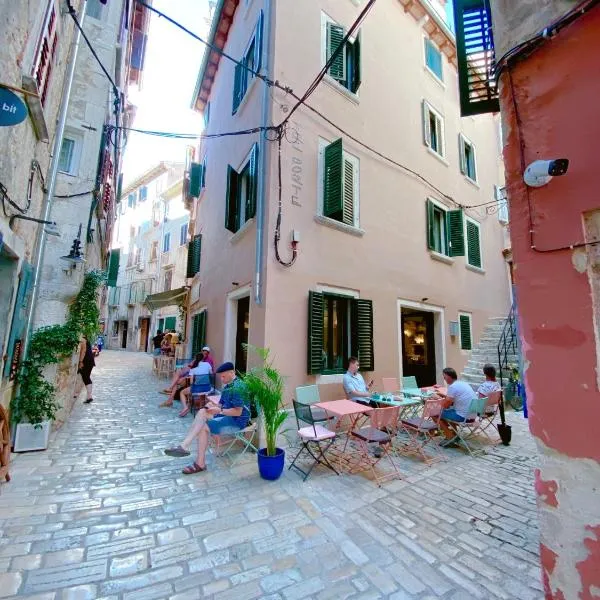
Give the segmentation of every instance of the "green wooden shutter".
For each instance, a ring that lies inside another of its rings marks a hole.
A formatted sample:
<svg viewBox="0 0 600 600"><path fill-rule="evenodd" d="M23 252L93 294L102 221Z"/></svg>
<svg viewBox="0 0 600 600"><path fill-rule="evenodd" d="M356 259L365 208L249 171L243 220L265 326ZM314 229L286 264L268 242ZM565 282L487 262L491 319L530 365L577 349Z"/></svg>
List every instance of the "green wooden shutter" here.
<svg viewBox="0 0 600 600"><path fill-rule="evenodd" d="M208 127L210 119L210 111L211 103L207 102L204 109L204 115L203 113L205 129Z"/></svg>
<svg viewBox="0 0 600 600"><path fill-rule="evenodd" d="M236 113L242 98L242 86L243 78L245 75L245 70L243 64L236 64L234 72L233 100L232 115Z"/></svg>
<svg viewBox="0 0 600 600"><path fill-rule="evenodd" d="M352 80L351 90L355 93L357 92L361 84L361 53L360 32L359 32L354 43L352 45L353 59L352 63L353 67Z"/></svg>
<svg viewBox="0 0 600 600"><path fill-rule="evenodd" d="M203 175L203 165L198 163L191 163L190 167L189 190L189 195L192 197L197 198L200 194Z"/></svg>
<svg viewBox="0 0 600 600"><path fill-rule="evenodd" d="M354 319L352 331L353 336L352 347L358 357L361 371L374 371L374 365L373 323L373 309L371 300L359 299L352 299L353 309L352 311Z"/></svg>
<svg viewBox="0 0 600 600"><path fill-rule="evenodd" d="M354 197L355 180L354 165L351 161L344 159L344 174L343 207L343 215L342 219L344 223L354 227L355 198Z"/></svg>
<svg viewBox="0 0 600 600"><path fill-rule="evenodd" d="M467 240L467 256L468 264L480 268L482 264L481 256L480 233L480 229L478 225L468 220L466 224Z"/></svg>
<svg viewBox="0 0 600 600"><path fill-rule="evenodd" d="M165 320L164 325L166 330L174 330L176 327L176 317L166 317Z"/></svg>
<svg viewBox="0 0 600 600"><path fill-rule="evenodd" d="M115 287L117 283L118 274L119 270L120 254L120 249L113 249L110 253L108 273L107 282L107 287Z"/></svg>
<svg viewBox="0 0 600 600"><path fill-rule="evenodd" d="M456 30L457 57L459 77L459 86L461 110L462 116L466 116L500 111L498 90L495 84L495 56L489 0L454 0L454 18Z"/></svg>
<svg viewBox="0 0 600 600"><path fill-rule="evenodd" d="M434 221L434 205L431 200L427 200L426 205L426 216L427 238L427 245L428 249L432 250L436 250L435 238Z"/></svg>
<svg viewBox="0 0 600 600"><path fill-rule="evenodd" d="M238 219L238 173L228 164L226 200L225 221L225 228L234 233L238 230L239 226Z"/></svg>
<svg viewBox="0 0 600 600"><path fill-rule="evenodd" d="M11 365L17 340L21 340L23 335L27 317L27 311L31 293L31 288L33 268L28 262L23 262L21 270L12 319L9 339L6 354L6 361L4 367L4 377L10 376Z"/></svg>
<svg viewBox="0 0 600 600"><path fill-rule="evenodd" d="M196 235L188 244L187 268L185 277L190 278L194 277L196 273L198 273L200 269L201 249L201 235Z"/></svg>
<svg viewBox="0 0 600 600"><path fill-rule="evenodd" d="M205 155L205 157L202 164L202 173L201 178L200 189L203 190L206 186L206 182L207 162L207 158Z"/></svg>
<svg viewBox="0 0 600 600"><path fill-rule="evenodd" d="M252 149L249 161L249 179L247 193L245 212L246 220L255 217L256 211L257 186L258 180L258 144L255 143Z"/></svg>
<svg viewBox="0 0 600 600"><path fill-rule="evenodd" d="M465 255L464 222L463 212L460 208L459 210L454 210L446 212L449 255L452 257Z"/></svg>
<svg viewBox="0 0 600 600"><path fill-rule="evenodd" d="M327 48L326 57L328 62L341 45L345 35L343 27L332 23L327 23ZM339 52L329 67L328 74L336 80L346 80L346 48L344 47Z"/></svg>
<svg viewBox="0 0 600 600"><path fill-rule="evenodd" d="M193 317L192 332L192 357L199 353L206 343L206 323L207 311L203 311Z"/></svg>
<svg viewBox="0 0 600 600"><path fill-rule="evenodd" d="M343 178L344 174L343 157L343 143L341 138L324 148L324 189L323 214L328 217L341 213L343 210L343 189L344 185Z"/></svg>
<svg viewBox="0 0 600 600"><path fill-rule="evenodd" d="M262 61L263 30L263 11L260 9L257 24L255 32L254 61L254 71L260 72Z"/></svg>
<svg viewBox="0 0 600 600"><path fill-rule="evenodd" d="M427 103L423 99L422 104L422 120L423 136L423 140L426 146L431 147L431 133L429 117L429 112Z"/></svg>
<svg viewBox="0 0 600 600"><path fill-rule="evenodd" d="M459 136L459 160L460 172L465 175L467 174L466 154L465 151L465 140L461 133Z"/></svg>
<svg viewBox="0 0 600 600"><path fill-rule="evenodd" d="M470 317L466 315L459 315L460 337L460 341L461 349L466 350L472 350L472 342L471 321Z"/></svg>
<svg viewBox="0 0 600 600"><path fill-rule="evenodd" d="M309 291L308 316L307 368L308 374L316 374L321 373L323 366L323 346L324 326L323 322L324 314L324 301L323 294L318 292Z"/></svg>

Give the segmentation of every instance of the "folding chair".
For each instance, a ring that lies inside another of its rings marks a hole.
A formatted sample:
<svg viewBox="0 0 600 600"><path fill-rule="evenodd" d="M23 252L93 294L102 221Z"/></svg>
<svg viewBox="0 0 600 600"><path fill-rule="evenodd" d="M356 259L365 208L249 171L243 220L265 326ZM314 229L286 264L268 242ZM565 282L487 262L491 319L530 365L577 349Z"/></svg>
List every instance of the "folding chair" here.
<svg viewBox="0 0 600 600"><path fill-rule="evenodd" d="M338 471L333 467L325 455L327 451L333 443L336 436L335 432L327 429L318 423L313 416L312 411L312 407L308 404L301 403L293 399L294 412L298 423L303 422L309 425L305 427L299 427L298 433L302 446L290 465L288 469L294 468L304 475L303 482L307 479L316 464L322 464L338 475ZM295 463L305 450L312 457L313 461L308 471L304 471ZM316 455L311 448L311 444L315 446L318 450L318 455Z"/></svg>
<svg viewBox="0 0 600 600"><path fill-rule="evenodd" d="M382 378L382 389L383 393L390 394L396 394L400 393L400 389L399 382L397 378Z"/></svg>
<svg viewBox="0 0 600 600"><path fill-rule="evenodd" d="M493 423L499 411L500 399L500 391L495 392L490 392L487 397L483 413L480 415L479 428L477 431L482 433L493 443L497 443L499 439L494 439L487 430L491 427L497 431L497 426Z"/></svg>
<svg viewBox="0 0 600 600"><path fill-rule="evenodd" d="M402 394L409 397L415 397L413 396L421 397L421 391L417 384L416 377L414 376L402 377Z"/></svg>
<svg viewBox="0 0 600 600"><path fill-rule="evenodd" d="M403 419L401 421L403 431L408 435L408 442L404 443L402 447L403 451L409 453L419 455L427 464L446 459L432 443L431 446L434 450L432 455L426 454L425 449L435 438L439 432L437 420L443 408L443 398L427 399L420 414L414 417Z"/></svg>
<svg viewBox="0 0 600 600"><path fill-rule="evenodd" d="M216 456L229 459L232 467L248 450L258 453L258 448L254 443L254 439L258 432L257 426L256 422L249 422L247 426L243 429L217 435L211 435L211 444L215 451ZM242 443L242 451L233 457L232 452L237 442ZM222 446L226 449L221 450Z"/></svg>
<svg viewBox="0 0 600 600"><path fill-rule="evenodd" d="M307 405L312 405L320 402L319 390L317 385L308 385L296 387L296 399L299 403ZM311 407L312 416L315 422L319 423L327 421L334 418L326 413L323 409L316 407ZM296 417L298 428L300 428L300 424L296 415Z"/></svg>
<svg viewBox="0 0 600 600"><path fill-rule="evenodd" d="M471 402L467 419L464 421L454 421L446 419L449 424L451 424L459 441L472 457L481 454L486 454L483 448L476 448L469 443L469 441L480 427L480 419L479 415L484 414L487 398L474 398Z"/></svg>
<svg viewBox="0 0 600 600"><path fill-rule="evenodd" d="M368 426L350 432L350 437L358 442L359 461L354 465L362 470L370 470L378 486L381 487L381 483L390 479L400 478L400 474L390 452L393 438L397 429L400 410L399 407L376 408L369 413L370 421ZM390 472L379 474L374 467L384 458L388 460L392 468ZM382 452L380 456L374 456L369 451L370 443L376 443L381 448Z"/></svg>
<svg viewBox="0 0 600 600"><path fill-rule="evenodd" d="M203 408L206 401L206 396L213 388L210 375L194 375L190 388L191 386L190 411L194 417L198 409Z"/></svg>

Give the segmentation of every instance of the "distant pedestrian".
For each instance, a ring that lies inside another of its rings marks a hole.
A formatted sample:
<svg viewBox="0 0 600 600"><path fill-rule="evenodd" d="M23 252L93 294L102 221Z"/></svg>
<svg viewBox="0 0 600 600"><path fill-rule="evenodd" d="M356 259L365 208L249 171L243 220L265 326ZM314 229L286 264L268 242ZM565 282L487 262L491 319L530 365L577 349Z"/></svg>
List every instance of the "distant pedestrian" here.
<svg viewBox="0 0 600 600"><path fill-rule="evenodd" d="M86 389L86 399L84 403L88 404L93 401L92 392L92 387L91 372L95 366L95 362L91 344L87 337L84 335L80 342L79 346L78 373L81 377L82 382ZM79 389L81 392L81 388L78 385Z"/></svg>
<svg viewBox="0 0 600 600"><path fill-rule="evenodd" d="M96 341L96 344L98 348L98 353L102 352L104 344L104 336L101 334L99 334Z"/></svg>
<svg viewBox="0 0 600 600"><path fill-rule="evenodd" d="M152 338L153 343L154 355L160 355L161 353L161 347L164 336L164 335L161 329L159 329L156 335Z"/></svg>

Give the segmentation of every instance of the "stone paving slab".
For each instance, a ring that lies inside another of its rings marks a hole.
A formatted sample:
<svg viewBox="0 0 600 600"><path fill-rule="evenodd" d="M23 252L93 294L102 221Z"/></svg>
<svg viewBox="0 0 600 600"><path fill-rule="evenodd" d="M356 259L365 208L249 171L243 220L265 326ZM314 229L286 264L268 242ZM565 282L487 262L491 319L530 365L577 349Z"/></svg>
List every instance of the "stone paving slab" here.
<svg viewBox="0 0 600 600"><path fill-rule="evenodd" d="M286 471L278 482L265 482L258 476L255 456L244 457L232 469L226 460L209 456L209 471L188 478L180 473L187 460L166 458L161 450L181 439L192 419L178 419L176 409L158 409L164 383L150 375L151 358L143 354L103 351L94 374L96 399L91 406L78 402L68 423L53 437L49 451L19 455L11 466L12 482L0 487L0 598L48 600L84 599L121 600L192 600L203 598L215 600L392 599L464 599L538 600L543 597L539 573L537 516L533 484L536 448L521 414L509 413L507 418L514 428L511 447L489 446L486 455L474 459L457 450L446 450L447 461L428 466L413 458L398 459L403 478L377 486L363 474L337 476L318 467L305 483L296 473Z"/></svg>

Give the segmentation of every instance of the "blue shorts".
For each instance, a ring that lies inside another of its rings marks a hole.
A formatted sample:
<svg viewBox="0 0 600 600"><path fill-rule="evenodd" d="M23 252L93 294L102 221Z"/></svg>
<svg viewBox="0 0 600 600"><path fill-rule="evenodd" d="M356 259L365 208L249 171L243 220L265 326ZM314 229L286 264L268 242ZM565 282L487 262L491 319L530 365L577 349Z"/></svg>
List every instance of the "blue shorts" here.
<svg viewBox="0 0 600 600"><path fill-rule="evenodd" d="M441 414L441 419L448 421L463 422L467 419L459 415L456 412L453 408L449 408L443 410Z"/></svg>
<svg viewBox="0 0 600 600"><path fill-rule="evenodd" d="M161 352L160 348L155 348L153 351L153 355L156 356L160 356Z"/></svg>
<svg viewBox="0 0 600 600"><path fill-rule="evenodd" d="M240 426L236 421L234 417L228 416L217 416L212 419L208 420L207 424L211 433L217 435L226 435L236 433L246 426Z"/></svg>

